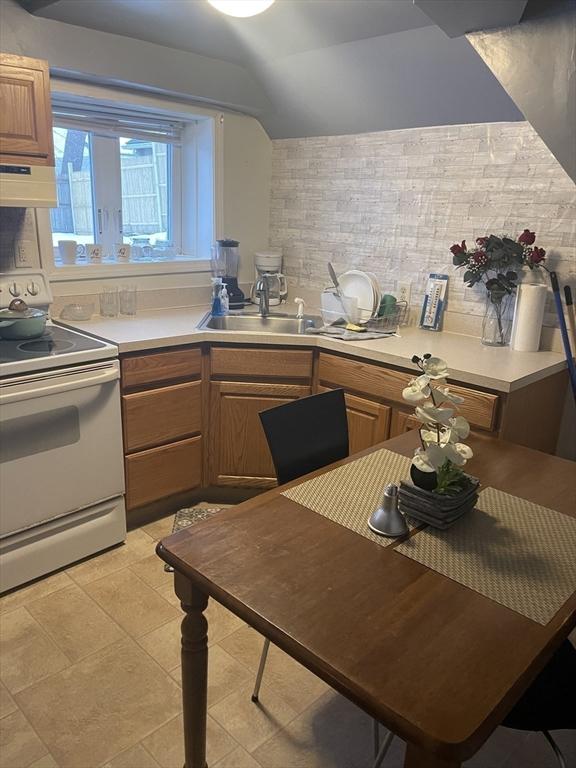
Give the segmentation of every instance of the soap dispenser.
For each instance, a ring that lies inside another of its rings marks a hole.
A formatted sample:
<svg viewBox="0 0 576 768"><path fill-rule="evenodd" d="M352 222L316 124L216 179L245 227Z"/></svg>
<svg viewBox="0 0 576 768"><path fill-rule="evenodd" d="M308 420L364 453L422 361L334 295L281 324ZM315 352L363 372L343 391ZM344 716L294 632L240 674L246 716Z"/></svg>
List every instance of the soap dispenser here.
<svg viewBox="0 0 576 768"><path fill-rule="evenodd" d="M220 293L221 309L221 314L226 316L229 312L229 296L225 282Z"/></svg>
<svg viewBox="0 0 576 768"><path fill-rule="evenodd" d="M212 284L212 299L211 312L212 316L220 316L223 314L222 309L222 304L221 295L223 287L222 283L222 279L218 277L211 278Z"/></svg>

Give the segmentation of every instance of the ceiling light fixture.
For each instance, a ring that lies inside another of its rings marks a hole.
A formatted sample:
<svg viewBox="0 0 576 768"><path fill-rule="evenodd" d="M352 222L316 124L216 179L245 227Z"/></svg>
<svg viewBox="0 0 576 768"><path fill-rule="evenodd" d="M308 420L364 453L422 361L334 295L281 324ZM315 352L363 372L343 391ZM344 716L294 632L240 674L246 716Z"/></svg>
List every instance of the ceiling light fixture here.
<svg viewBox="0 0 576 768"><path fill-rule="evenodd" d="M221 12L227 15L244 18L254 16L268 9L273 4L274 0L208 0L209 4Z"/></svg>

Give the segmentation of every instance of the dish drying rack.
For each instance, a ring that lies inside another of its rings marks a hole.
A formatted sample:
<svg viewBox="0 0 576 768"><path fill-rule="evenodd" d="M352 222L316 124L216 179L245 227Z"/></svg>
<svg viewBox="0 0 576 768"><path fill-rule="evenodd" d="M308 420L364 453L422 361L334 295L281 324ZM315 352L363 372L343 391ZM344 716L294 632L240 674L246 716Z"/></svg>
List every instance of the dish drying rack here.
<svg viewBox="0 0 576 768"><path fill-rule="evenodd" d="M325 291L322 295L322 304L320 311L323 321L327 325L341 324L343 320L365 327L370 333L380 333L384 335L395 333L401 325L408 324L409 307L407 302L397 301L395 307L382 316L373 316L368 319L361 319L363 311L357 307L356 299L351 299L345 296L339 296L331 291Z"/></svg>
<svg viewBox="0 0 576 768"><path fill-rule="evenodd" d="M365 323L360 324L365 325L368 330L372 332L383 333L393 333L397 331L400 326L407 324L408 320L409 308L407 302L401 301L397 301L394 309L384 315L371 318Z"/></svg>

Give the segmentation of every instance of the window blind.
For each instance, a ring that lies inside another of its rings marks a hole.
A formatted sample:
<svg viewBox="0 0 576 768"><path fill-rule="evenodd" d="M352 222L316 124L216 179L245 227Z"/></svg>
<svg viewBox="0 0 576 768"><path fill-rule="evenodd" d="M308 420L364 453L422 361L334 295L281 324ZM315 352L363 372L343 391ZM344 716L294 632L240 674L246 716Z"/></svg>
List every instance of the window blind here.
<svg viewBox="0 0 576 768"><path fill-rule="evenodd" d="M74 130L88 131L97 135L136 138L149 141L174 144L180 144L185 123L164 115L158 115L150 112L103 105L97 103L72 100L60 96L53 97L52 108L55 125Z"/></svg>

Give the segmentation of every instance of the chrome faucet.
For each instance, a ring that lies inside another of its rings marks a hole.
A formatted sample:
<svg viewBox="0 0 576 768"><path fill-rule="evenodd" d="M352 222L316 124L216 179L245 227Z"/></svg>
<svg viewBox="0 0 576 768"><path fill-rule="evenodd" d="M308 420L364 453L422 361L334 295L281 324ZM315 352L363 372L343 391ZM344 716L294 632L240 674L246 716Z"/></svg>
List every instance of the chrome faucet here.
<svg viewBox="0 0 576 768"><path fill-rule="evenodd" d="M259 299L259 312L261 316L265 318L269 315L269 287L266 273L259 277L259 278L256 284L256 294Z"/></svg>

